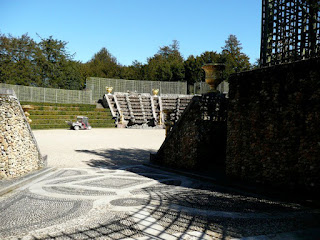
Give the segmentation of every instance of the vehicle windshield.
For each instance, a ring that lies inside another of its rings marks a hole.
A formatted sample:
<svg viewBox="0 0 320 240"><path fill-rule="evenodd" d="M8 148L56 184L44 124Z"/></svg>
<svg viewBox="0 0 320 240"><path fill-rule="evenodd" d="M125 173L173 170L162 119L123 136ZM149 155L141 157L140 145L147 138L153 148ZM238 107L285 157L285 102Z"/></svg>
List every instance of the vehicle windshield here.
<svg viewBox="0 0 320 240"><path fill-rule="evenodd" d="M88 123L88 118L86 117L78 117L77 120L79 123L83 123L87 125Z"/></svg>

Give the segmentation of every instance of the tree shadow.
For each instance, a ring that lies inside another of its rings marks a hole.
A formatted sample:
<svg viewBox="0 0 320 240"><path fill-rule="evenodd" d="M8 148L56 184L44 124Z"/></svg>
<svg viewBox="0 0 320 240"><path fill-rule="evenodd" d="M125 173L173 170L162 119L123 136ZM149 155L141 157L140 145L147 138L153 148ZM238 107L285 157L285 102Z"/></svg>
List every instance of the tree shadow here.
<svg viewBox="0 0 320 240"><path fill-rule="evenodd" d="M112 149L90 150L74 150L77 152L83 153L90 154L94 156L102 157L104 159L92 159L86 162L88 166L98 168L114 168L126 166L131 165L140 165L149 162L150 153L154 153L155 151L151 149L141 149L123 148L118 149Z"/></svg>

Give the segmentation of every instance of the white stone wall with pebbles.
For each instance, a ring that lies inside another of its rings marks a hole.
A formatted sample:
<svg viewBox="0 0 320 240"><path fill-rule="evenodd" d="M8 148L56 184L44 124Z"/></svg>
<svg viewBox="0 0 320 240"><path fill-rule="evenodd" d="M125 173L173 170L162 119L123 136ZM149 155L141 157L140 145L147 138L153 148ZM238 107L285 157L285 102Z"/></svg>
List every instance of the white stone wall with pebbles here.
<svg viewBox="0 0 320 240"><path fill-rule="evenodd" d="M33 137L30 127L29 127L19 102L16 98L10 95L0 95L0 179L6 179L18 177L37 169L41 168L43 166L41 155L37 147L37 143Z"/></svg>

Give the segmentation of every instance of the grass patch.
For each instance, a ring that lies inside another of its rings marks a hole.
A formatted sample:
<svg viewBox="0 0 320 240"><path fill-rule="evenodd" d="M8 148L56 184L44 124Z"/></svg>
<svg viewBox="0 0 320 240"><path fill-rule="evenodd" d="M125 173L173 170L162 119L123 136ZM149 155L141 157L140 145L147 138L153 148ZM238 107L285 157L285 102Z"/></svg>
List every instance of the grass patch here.
<svg viewBox="0 0 320 240"><path fill-rule="evenodd" d="M111 114L110 110L101 108L97 109L96 105L90 104L73 104L41 103L25 102L21 102L21 105L32 105L35 109L27 111L30 113L30 119L32 119L31 128L34 129L68 129L69 127L66 121L76 121L77 116L87 116L92 127L95 128L103 128L114 127L114 121Z"/></svg>

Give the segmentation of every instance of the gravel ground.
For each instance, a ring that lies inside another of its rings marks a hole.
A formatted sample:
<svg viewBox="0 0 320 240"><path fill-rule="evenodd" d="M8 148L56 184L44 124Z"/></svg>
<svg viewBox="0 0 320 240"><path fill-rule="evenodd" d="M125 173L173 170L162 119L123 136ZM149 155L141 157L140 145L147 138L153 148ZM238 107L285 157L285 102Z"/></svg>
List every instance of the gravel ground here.
<svg viewBox="0 0 320 240"><path fill-rule="evenodd" d="M98 129L76 131L64 129L54 130L34 130L33 132L36 138L42 154L48 156L48 166L61 168L66 167L70 168L74 167L103 166L139 164L149 161L149 152L157 152L165 138L165 130L161 129L150 130L148 129L143 130L139 129L130 129L96 128Z"/></svg>

